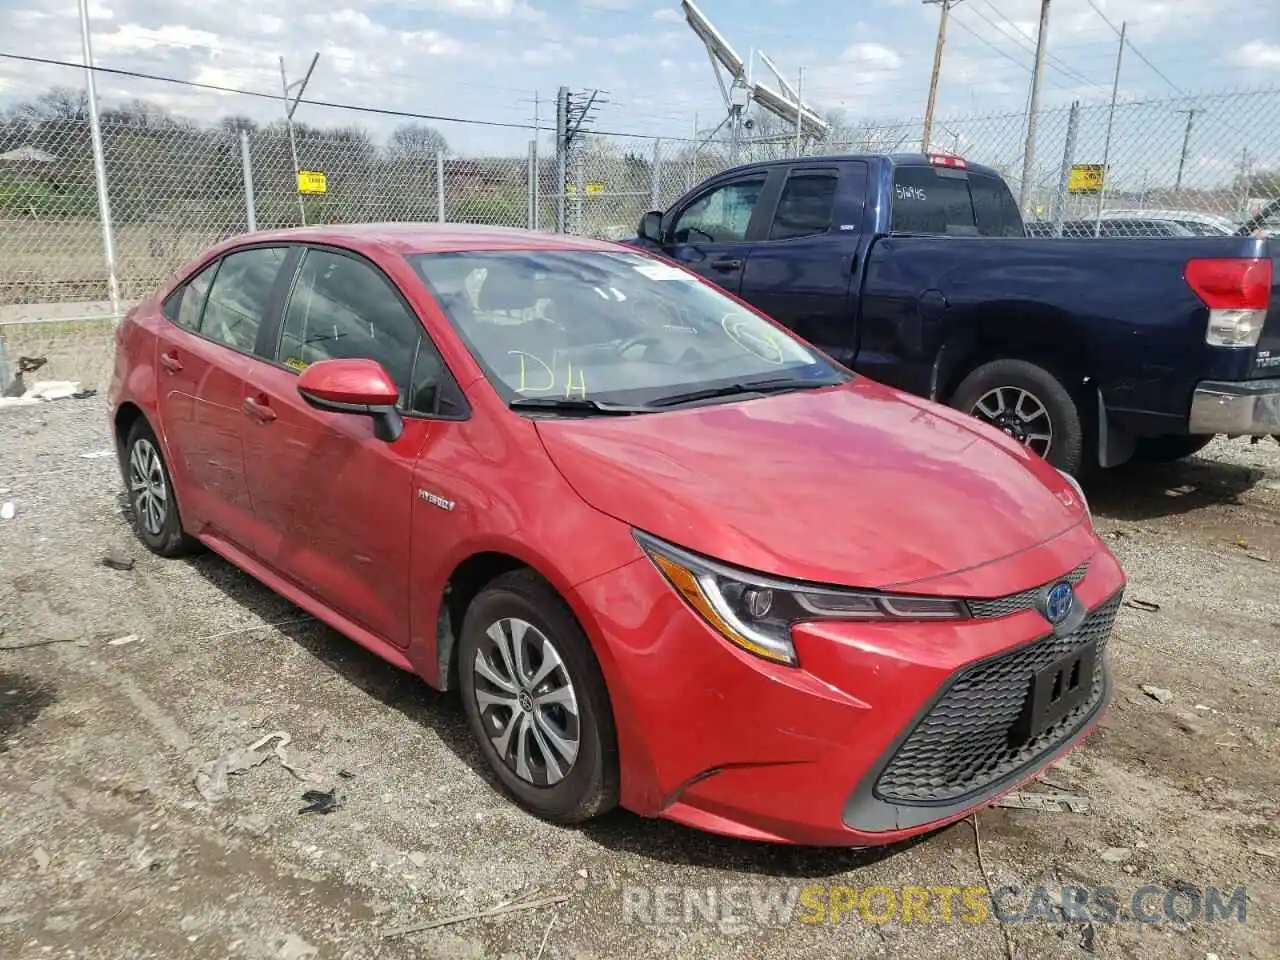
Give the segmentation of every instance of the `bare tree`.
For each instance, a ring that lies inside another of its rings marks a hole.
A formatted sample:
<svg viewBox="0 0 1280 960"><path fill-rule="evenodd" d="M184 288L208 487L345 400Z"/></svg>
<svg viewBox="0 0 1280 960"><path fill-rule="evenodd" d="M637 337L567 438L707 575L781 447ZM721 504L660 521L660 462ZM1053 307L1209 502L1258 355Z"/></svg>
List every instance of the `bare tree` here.
<svg viewBox="0 0 1280 960"><path fill-rule="evenodd" d="M72 120L77 121L88 121L88 100L86 91L81 88L56 86L39 95L34 101L21 102L11 109L11 115L15 120L31 123Z"/></svg>
<svg viewBox="0 0 1280 960"><path fill-rule="evenodd" d="M409 123L397 127L388 139L388 154L393 159L419 159L433 156L438 153L448 153L448 145L444 136L438 131L426 125L417 123Z"/></svg>

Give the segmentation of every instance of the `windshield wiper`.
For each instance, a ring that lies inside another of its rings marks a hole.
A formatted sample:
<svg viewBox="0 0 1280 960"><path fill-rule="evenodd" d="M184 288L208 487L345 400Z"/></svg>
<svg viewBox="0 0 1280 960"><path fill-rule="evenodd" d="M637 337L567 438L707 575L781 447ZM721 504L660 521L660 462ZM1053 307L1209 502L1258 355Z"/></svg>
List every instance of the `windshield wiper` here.
<svg viewBox="0 0 1280 960"><path fill-rule="evenodd" d="M522 397L511 401L508 406L514 410L542 411L556 413L571 413L591 415L628 415L654 412L646 406L631 406L584 398L546 397Z"/></svg>
<svg viewBox="0 0 1280 960"><path fill-rule="evenodd" d="M701 400L745 394L762 394L782 392L793 390L814 389L838 385L841 380L813 380L783 377L744 382L736 382L711 388L706 388L663 396L649 402L646 407L668 407Z"/></svg>

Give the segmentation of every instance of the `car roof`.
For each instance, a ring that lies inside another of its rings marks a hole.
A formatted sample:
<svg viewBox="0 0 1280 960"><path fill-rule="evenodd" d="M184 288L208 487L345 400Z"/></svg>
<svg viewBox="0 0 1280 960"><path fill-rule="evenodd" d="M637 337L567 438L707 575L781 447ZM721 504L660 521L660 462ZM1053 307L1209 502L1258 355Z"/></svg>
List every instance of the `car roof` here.
<svg viewBox="0 0 1280 960"><path fill-rule="evenodd" d="M222 249L266 242L329 244L360 250L379 247L403 254L506 250L623 251L635 253L634 249L617 243L572 235L550 233L519 228L486 225L414 222L390 222L311 226L241 234L220 245Z"/></svg>
<svg viewBox="0 0 1280 960"><path fill-rule="evenodd" d="M1162 210L1112 210L1102 213L1102 219L1140 219L1163 220L1179 220L1199 223L1221 225L1232 225L1232 221L1225 217L1218 215L1192 211Z"/></svg>
<svg viewBox="0 0 1280 960"><path fill-rule="evenodd" d="M933 166L928 155L912 153L879 154L868 153L864 154L840 154L784 158L751 162L738 165L725 170L715 176L716 180L728 174L735 174L797 164L816 165L827 163L854 161L868 162L886 160L894 167L912 167ZM991 167L966 160L964 170L995 177L1000 177L999 172Z"/></svg>

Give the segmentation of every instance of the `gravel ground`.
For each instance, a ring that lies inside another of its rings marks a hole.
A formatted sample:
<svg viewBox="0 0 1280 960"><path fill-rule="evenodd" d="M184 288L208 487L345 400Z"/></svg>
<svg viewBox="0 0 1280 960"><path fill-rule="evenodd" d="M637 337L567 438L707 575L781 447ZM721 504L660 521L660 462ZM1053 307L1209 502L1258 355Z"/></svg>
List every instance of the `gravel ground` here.
<svg viewBox="0 0 1280 960"><path fill-rule="evenodd" d="M557 829L527 816L500 794L471 745L459 703L380 662L212 555L166 563L146 553L128 532L114 460L84 456L109 449L104 406L92 398L0 411L0 498L17 506L0 527L0 958L161 958L689 958L846 956L900 958L1273 958L1280 955L1280 708L1275 697L1280 629L1280 445L1219 440L1200 457L1169 467L1111 473L1089 488L1099 523L1132 578L1111 649L1118 694L1099 732L1045 779L1090 801L1089 813L992 809L958 825L901 848L877 852L805 850L733 842L619 812L579 830ZM695 913L687 923L648 924L624 910L623 888L748 888L760 896L808 886L979 886L1018 885L1024 909L1035 886L1113 886L1123 907L1141 885L1182 890L1182 917L1194 887L1246 888L1247 920L1084 923L1048 908L1036 923L942 922L938 913L877 923L853 913L838 924L714 920ZM211 805L197 792L192 773L209 761L279 730L291 737L286 756L305 784L275 757L230 779L227 799ZM397 928L484 910L514 897L565 900L391 937ZM336 790L340 806L327 814L299 812L305 789ZM101 559L111 549L137 560L130 570L109 569ZM1144 683L1170 691L1167 703L1141 692Z"/></svg>

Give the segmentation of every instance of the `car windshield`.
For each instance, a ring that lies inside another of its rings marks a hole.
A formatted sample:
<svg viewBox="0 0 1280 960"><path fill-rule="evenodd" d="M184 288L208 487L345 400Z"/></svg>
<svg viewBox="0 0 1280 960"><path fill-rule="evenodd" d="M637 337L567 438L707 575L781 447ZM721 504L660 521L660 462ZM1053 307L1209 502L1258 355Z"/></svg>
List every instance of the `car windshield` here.
<svg viewBox="0 0 1280 960"><path fill-rule="evenodd" d="M412 255L410 259L504 400L584 402L647 405L724 388L727 394L767 383L770 390L844 382L848 373L717 290L677 268L650 257L619 251L505 251Z"/></svg>

